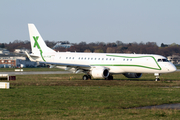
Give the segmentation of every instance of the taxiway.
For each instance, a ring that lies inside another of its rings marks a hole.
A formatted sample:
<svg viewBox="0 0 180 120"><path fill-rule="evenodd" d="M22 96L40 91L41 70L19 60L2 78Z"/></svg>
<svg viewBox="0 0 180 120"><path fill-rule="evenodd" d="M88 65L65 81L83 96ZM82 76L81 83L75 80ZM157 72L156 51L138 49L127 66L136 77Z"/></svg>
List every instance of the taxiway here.
<svg viewBox="0 0 180 120"><path fill-rule="evenodd" d="M8 74L9 76L14 75L25 75L38 74L69 74L73 72L65 71L44 71L40 72L40 71L31 72L17 71L19 72L15 71L17 72L0 72L0 74Z"/></svg>

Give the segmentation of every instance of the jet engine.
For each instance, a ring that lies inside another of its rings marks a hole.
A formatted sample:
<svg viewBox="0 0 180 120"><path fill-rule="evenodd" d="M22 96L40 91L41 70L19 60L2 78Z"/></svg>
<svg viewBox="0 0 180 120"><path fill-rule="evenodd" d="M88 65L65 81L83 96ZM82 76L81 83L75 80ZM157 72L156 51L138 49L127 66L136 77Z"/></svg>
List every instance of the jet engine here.
<svg viewBox="0 0 180 120"><path fill-rule="evenodd" d="M128 78L140 78L142 75L142 73L124 73L123 75Z"/></svg>
<svg viewBox="0 0 180 120"><path fill-rule="evenodd" d="M93 68L90 73L92 73L90 74L94 77L92 78L107 78L109 75L109 70L107 68L101 67L96 67L98 68Z"/></svg>

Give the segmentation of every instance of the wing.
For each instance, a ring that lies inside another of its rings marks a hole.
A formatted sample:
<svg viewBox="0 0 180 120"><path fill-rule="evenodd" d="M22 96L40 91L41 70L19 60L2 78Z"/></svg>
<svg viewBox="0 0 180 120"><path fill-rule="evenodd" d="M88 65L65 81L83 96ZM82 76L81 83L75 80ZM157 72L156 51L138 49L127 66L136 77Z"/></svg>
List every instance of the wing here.
<svg viewBox="0 0 180 120"><path fill-rule="evenodd" d="M78 68L76 67L81 68L87 68L87 69L92 67L89 65L73 64L66 63L62 63L48 62L41 62L41 63L53 65L58 66L62 66L71 67Z"/></svg>
<svg viewBox="0 0 180 120"><path fill-rule="evenodd" d="M63 63L48 62L40 62L42 63L50 65L50 68L56 67L61 68L65 70L72 71L70 72L77 73L82 73L80 72L86 73L90 71L91 67L90 65L75 64Z"/></svg>

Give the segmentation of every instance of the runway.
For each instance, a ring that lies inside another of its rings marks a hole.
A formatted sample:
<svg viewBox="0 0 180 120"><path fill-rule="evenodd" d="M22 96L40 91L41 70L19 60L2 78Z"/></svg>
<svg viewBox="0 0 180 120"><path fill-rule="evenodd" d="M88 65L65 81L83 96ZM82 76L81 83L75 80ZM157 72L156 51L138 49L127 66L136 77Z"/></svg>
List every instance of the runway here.
<svg viewBox="0 0 180 120"><path fill-rule="evenodd" d="M0 74L8 74L9 76L14 75L25 75L38 74L69 74L73 72L65 71L44 71L40 72L42 71L31 72L17 71L15 72L0 72Z"/></svg>

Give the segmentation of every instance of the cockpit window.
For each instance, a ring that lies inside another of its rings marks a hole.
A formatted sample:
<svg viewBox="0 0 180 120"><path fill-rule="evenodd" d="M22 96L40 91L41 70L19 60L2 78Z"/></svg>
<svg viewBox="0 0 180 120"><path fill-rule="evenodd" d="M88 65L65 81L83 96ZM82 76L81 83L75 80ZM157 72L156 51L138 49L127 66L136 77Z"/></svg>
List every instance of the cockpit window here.
<svg viewBox="0 0 180 120"><path fill-rule="evenodd" d="M166 59L158 59L158 62L170 62Z"/></svg>

